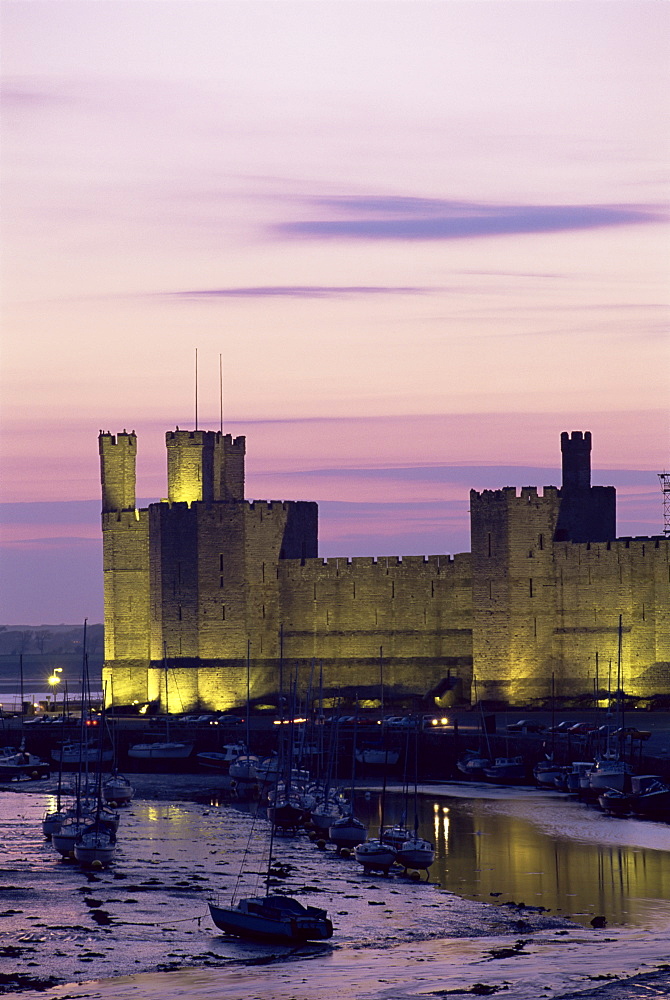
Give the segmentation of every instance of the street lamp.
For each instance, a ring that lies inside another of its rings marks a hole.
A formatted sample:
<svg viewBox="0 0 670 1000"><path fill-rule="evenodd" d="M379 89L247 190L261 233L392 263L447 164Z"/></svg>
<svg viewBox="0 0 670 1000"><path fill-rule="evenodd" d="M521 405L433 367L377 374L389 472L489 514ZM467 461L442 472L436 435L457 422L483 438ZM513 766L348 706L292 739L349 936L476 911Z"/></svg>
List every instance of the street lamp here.
<svg viewBox="0 0 670 1000"><path fill-rule="evenodd" d="M53 673L48 678L48 682L53 693L54 700L54 706L56 703L56 692L57 686L61 681L60 675L63 671L63 667L55 667ZM51 695L49 695L47 700L50 701Z"/></svg>

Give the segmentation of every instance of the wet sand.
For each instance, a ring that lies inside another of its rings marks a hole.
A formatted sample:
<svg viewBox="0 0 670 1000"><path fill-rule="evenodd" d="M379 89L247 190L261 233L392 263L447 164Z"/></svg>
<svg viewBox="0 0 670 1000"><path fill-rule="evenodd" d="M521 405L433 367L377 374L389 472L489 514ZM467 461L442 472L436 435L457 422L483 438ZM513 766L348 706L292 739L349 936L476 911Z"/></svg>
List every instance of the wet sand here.
<svg viewBox="0 0 670 1000"><path fill-rule="evenodd" d="M137 776L137 800L121 821L125 854L113 870L93 877L54 860L52 849L34 837L34 823L44 806L44 786L16 787L2 794L5 854L0 889L0 973L25 977L16 983L24 997L142 1000L193 998L232 1000L314 1000L326 997L357 1000L502 994L510 1000L588 996L609 1000L670 995L669 947L667 927L588 929L531 908L517 909L464 900L429 884L367 876L302 838L283 846L297 866L285 888L300 889L305 901L328 907L337 928L332 943L295 949L232 942L217 933L208 917L204 895L215 886L229 888L240 844L251 823L250 816L210 804L221 779L189 775ZM112 922L108 927L91 919L95 911L109 913ZM44 989L51 974L61 983ZM13 957L11 947L17 945L27 950Z"/></svg>

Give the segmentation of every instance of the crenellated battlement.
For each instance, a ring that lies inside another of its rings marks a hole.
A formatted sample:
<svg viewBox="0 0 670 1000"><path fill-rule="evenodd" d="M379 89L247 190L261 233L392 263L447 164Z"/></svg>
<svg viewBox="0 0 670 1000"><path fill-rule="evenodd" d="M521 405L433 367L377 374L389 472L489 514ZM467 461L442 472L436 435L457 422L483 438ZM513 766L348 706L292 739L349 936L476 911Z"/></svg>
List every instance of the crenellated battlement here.
<svg viewBox="0 0 670 1000"><path fill-rule="evenodd" d="M286 580L316 581L343 578L351 580L370 580L374 578L419 579L423 580L436 578L441 576L468 575L470 571L470 553L452 555L367 557L333 557L325 559L317 558L303 560L293 559L283 559L278 570L280 578Z"/></svg>
<svg viewBox="0 0 670 1000"><path fill-rule="evenodd" d="M137 439L134 431L130 433L125 431L115 436L108 432L99 432L99 449L102 491L102 511L125 510L135 508L135 496Z"/></svg>
<svg viewBox="0 0 670 1000"><path fill-rule="evenodd" d="M519 490L515 487L506 487L496 490L470 491L470 498L471 504L490 504L491 502L512 504L515 500L520 503L541 499L555 501L561 496L561 490L554 485L542 487L541 493L536 486L525 486Z"/></svg>

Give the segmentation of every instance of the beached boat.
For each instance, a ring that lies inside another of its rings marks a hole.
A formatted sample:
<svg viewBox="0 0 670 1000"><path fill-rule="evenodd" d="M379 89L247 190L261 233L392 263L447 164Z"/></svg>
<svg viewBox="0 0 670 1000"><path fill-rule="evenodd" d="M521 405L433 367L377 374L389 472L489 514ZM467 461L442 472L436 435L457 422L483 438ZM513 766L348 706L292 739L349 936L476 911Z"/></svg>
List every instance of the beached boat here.
<svg viewBox="0 0 670 1000"><path fill-rule="evenodd" d="M130 802L134 793L134 789L129 779L118 772L114 772L102 785L102 792L104 800L109 803L114 803L117 805L124 805Z"/></svg>
<svg viewBox="0 0 670 1000"><path fill-rule="evenodd" d="M228 906L213 902L208 903L213 922L219 929L230 935L251 939L297 943L316 940L325 940L333 936L333 925L324 909L304 905L292 897L276 894L241 899L237 904Z"/></svg>
<svg viewBox="0 0 670 1000"><path fill-rule="evenodd" d="M483 768L487 780L507 784L511 784L522 782L525 778L526 769L523 757L519 756L513 757L501 757L495 758L494 762Z"/></svg>
<svg viewBox="0 0 670 1000"><path fill-rule="evenodd" d="M435 850L433 844L415 835L407 840L401 845L396 854L396 861L406 870L423 870L428 871L435 859Z"/></svg>
<svg viewBox="0 0 670 1000"><path fill-rule="evenodd" d="M362 865L364 872L373 871L381 871L387 875L396 858L396 852L395 848L379 839L373 838L355 846L354 853L356 860Z"/></svg>
<svg viewBox="0 0 670 1000"><path fill-rule="evenodd" d="M23 778L35 779L49 777L51 770L50 764L39 757L22 749L18 750L12 747L5 747L0 753L0 780L7 781L19 780Z"/></svg>
<svg viewBox="0 0 670 1000"><path fill-rule="evenodd" d="M631 806L632 812L636 815L659 820L670 821L670 784L664 781L659 775L638 775L632 777Z"/></svg>
<svg viewBox="0 0 670 1000"><path fill-rule="evenodd" d="M166 741L156 741L148 743L136 744L128 748L128 756L135 759L162 760L175 760L186 759L190 756L193 749L193 744L179 741Z"/></svg>
<svg viewBox="0 0 670 1000"><path fill-rule="evenodd" d="M74 841L73 852L76 860L85 867L97 866L106 867L113 861L116 845L116 833L106 825L103 821L97 820L79 832Z"/></svg>
<svg viewBox="0 0 670 1000"><path fill-rule="evenodd" d="M208 903L211 918L218 928L228 934L245 939L263 941L279 941L288 944L300 944L307 941L326 940L333 935L333 926L325 910L304 904L289 895L270 893L270 883L278 872L273 867L273 846L275 842L276 822L280 804L279 800L267 811L271 820L268 839L263 845L257 866L254 872L256 886L258 877L264 872L265 894L237 898L238 888L244 875L249 874L247 856L253 845L260 843L256 827L262 813L257 809L250 829L243 863L230 903L223 903L220 898ZM275 789L278 795L285 795L289 802L291 798L290 778L286 778L285 789ZM290 775L291 754L286 757ZM280 633L280 651L282 647L282 638Z"/></svg>
<svg viewBox="0 0 670 1000"><path fill-rule="evenodd" d="M464 756L457 761L457 769L469 780L481 780L485 778L484 769L492 765L490 758L484 756L476 751L472 750L467 752Z"/></svg>
<svg viewBox="0 0 670 1000"><path fill-rule="evenodd" d="M110 763L113 758L113 750L109 748L102 748L96 741L66 741L58 748L51 751L52 759L64 767L79 767L86 764Z"/></svg>
<svg viewBox="0 0 670 1000"><path fill-rule="evenodd" d="M629 791L632 769L628 763L619 759L610 760L602 759L596 761L588 773L589 790L596 793L606 789L615 789L620 792Z"/></svg>

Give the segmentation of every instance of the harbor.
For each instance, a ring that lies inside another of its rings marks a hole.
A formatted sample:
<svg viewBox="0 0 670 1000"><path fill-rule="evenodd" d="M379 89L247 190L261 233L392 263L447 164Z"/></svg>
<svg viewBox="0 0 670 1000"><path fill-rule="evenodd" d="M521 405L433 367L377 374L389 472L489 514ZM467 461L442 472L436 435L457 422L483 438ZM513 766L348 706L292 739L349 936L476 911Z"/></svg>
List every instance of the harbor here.
<svg viewBox="0 0 670 1000"><path fill-rule="evenodd" d="M0 826L6 853L2 871L2 965L4 986L31 996L71 997L74 982L79 996L124 998L162 995L237 998L259 996L316 998L330 989L345 997L419 996L437 990L475 991L477 984L514 998L529 998L541 980L543 996L568 996L573 988L659 969L665 963L670 922L670 881L667 867L670 827L664 823L612 818L557 793L529 787L502 788L478 783L425 783L420 786L420 832L436 844L436 861L428 879L362 872L354 860L317 845L305 832L275 839L273 888L329 910L336 928L331 942L290 947L236 940L219 933L208 915L207 899L231 893L240 870L252 879L254 864L244 854L257 803L233 803L220 775L132 774L136 797L123 811L116 862L104 871L86 871L60 858L40 832L41 816L54 801L56 781L13 783L0 794ZM380 783L361 780L355 791L356 811L371 829L379 821ZM387 793L387 822L394 824L404 813L402 786L395 782ZM625 943L614 961L611 948ZM261 806L260 827L269 825Z"/></svg>

